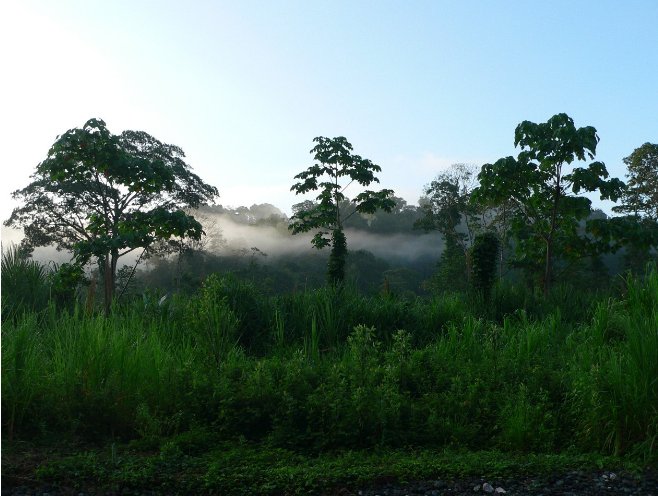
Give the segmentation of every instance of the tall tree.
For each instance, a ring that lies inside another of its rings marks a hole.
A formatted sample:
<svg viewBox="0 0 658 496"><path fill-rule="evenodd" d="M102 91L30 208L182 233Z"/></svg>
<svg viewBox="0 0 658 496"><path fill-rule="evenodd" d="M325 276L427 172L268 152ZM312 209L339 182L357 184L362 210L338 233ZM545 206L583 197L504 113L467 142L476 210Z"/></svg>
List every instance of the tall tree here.
<svg viewBox="0 0 658 496"><path fill-rule="evenodd" d="M495 281L497 260L499 251L499 241L497 235L490 231L478 234L475 238L471 248L472 268L472 284L475 290L483 296L485 300L489 299Z"/></svg>
<svg viewBox="0 0 658 496"><path fill-rule="evenodd" d="M106 313L108 312L114 295L118 259L137 249L148 250L158 241L174 237L200 239L203 227L193 216L183 210L213 202L218 195L217 189L203 182L184 161L184 153L179 147L162 143L143 131L126 131L114 136L101 119L91 119L81 128L74 128L59 136L51 148L46 159L38 165L28 186L12 194L24 204L15 209L5 225L23 227L25 235L23 242L29 248L54 244L57 248L73 251L76 262L82 265L95 256L104 280Z"/></svg>
<svg viewBox="0 0 658 496"><path fill-rule="evenodd" d="M628 168L627 181L627 187L621 199L622 205L613 207L613 211L648 218L658 222L658 144L646 143L634 150L631 155L623 159Z"/></svg>
<svg viewBox="0 0 658 496"><path fill-rule="evenodd" d="M314 157L315 163L305 171L295 176L299 181L290 188L297 194L302 194L312 191L320 191L313 203L304 202L296 205L289 227L293 234L304 232L315 231L311 242L318 250L331 245L328 269L329 284L336 285L344 281L347 243L343 227L345 220L356 213L371 214L380 209L389 212L395 206L392 189L383 189L378 191L364 190L350 200L344 193L347 187L355 182L365 187L378 180L374 174L381 171L381 167L369 160L352 153L353 147L344 137L327 138L317 136L313 141L317 144L309 151Z"/></svg>
<svg viewBox="0 0 658 496"><path fill-rule="evenodd" d="M476 174L476 167L464 164L453 164L448 170L438 174L432 182L424 187L423 194L420 201L423 218L416 222L416 227L438 230L445 238L453 238L465 250L470 246L479 222L480 213L470 201L470 195L477 185Z"/></svg>
<svg viewBox="0 0 658 496"><path fill-rule="evenodd" d="M587 229L593 236L595 241L599 246L599 252L609 251L614 252L625 248L624 263L626 268L640 275L644 272L647 263L658 260L658 222L648 217L640 217L633 215L626 215L617 217L592 219L587 221Z"/></svg>
<svg viewBox="0 0 658 496"><path fill-rule="evenodd" d="M439 174L430 184L426 185L419 203L423 216L414 223L414 228L421 228L426 231L435 230L442 234L446 244L446 248L441 258L443 270L450 265L452 273L458 264L462 266L460 282L466 282L470 276L470 249L476 234L482 228L484 211L478 205L471 201L471 194L477 185L476 176L477 168L464 164L453 164L450 169ZM446 279L455 281L454 274Z"/></svg>
<svg viewBox="0 0 658 496"><path fill-rule="evenodd" d="M613 207L613 211L627 215L605 219L594 219L588 223L589 228L598 238L600 242L614 251L625 248L625 267L641 275L647 263L658 258L656 251L658 247L658 144L646 143L635 149L624 161L628 168L626 188L621 198L621 205Z"/></svg>
<svg viewBox="0 0 658 496"><path fill-rule="evenodd" d="M543 267L541 279L544 294L549 292L554 276L554 262L557 257L577 256L584 253L591 245L586 238L579 234L579 223L591 213L591 200L578 194L582 191L598 191L601 199L617 200L622 193L624 185L618 178L607 179L609 175L604 164L597 161L590 162L586 167L575 167L570 165L576 160L584 161L594 159L599 138L595 128L591 126L576 128L572 119L562 112L552 117L545 123L536 123L525 121L518 125L515 132L515 146L521 146L521 151L516 159L512 157L501 158L493 164L484 164L478 178L481 186L473 193L478 200L495 204L510 200L515 208L515 217L511 225L517 242L517 262L532 270L537 270Z"/></svg>

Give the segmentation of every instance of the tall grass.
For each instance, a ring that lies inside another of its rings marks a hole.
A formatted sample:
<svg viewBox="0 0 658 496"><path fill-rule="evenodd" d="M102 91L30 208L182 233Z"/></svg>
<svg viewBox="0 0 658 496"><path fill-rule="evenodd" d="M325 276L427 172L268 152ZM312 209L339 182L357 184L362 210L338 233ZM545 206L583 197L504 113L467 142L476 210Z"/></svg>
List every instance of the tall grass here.
<svg viewBox="0 0 658 496"><path fill-rule="evenodd" d="M557 306L539 316L519 308L497 320L470 306L470 302L451 295L431 300L360 296L348 289L312 291L267 299L252 285L214 278L208 281L198 296L174 299L161 304L136 301L106 318L75 311L28 314L2 324L2 413L4 433L8 436L33 436L51 432L72 432L89 438L159 436L201 424L223 438L245 438L306 450L382 446L457 446L547 452L571 448L656 457L658 432L658 272L654 269L642 280L628 279L625 298L600 300L576 322L573 308Z"/></svg>
<svg viewBox="0 0 658 496"><path fill-rule="evenodd" d="M138 407L143 404L162 417L176 415L184 402L184 368L194 354L194 349L179 342L176 347L164 337L162 331L147 324L137 315L129 314L107 319L99 316L91 317L81 313L63 313L51 318L47 324L40 324L34 316L26 317L15 324L8 322L2 328L2 360L3 382L2 395L3 423L9 434L18 430L32 434L37 429L50 429L81 433L88 436L131 435L136 431L135 418Z"/></svg>
<svg viewBox="0 0 658 496"><path fill-rule="evenodd" d="M17 245L12 244L8 248L2 247L1 271L2 315L3 320L28 312L40 311L48 307L50 292L49 276L51 272L48 267L27 257Z"/></svg>
<svg viewBox="0 0 658 496"><path fill-rule="evenodd" d="M35 313L25 317L15 324L4 324L2 330L2 410L3 426L10 440L13 439L16 426L21 426L29 422L29 415L43 394L44 383L41 379L42 366L41 359L43 353L41 348L42 342Z"/></svg>
<svg viewBox="0 0 658 496"><path fill-rule="evenodd" d="M602 304L598 307L588 335L578 349L578 359L572 364L573 396L581 432L586 433L593 447L619 453L625 452L634 447L649 456L655 456L658 451L658 272L654 265L643 280L628 277L627 282L628 295L625 301Z"/></svg>

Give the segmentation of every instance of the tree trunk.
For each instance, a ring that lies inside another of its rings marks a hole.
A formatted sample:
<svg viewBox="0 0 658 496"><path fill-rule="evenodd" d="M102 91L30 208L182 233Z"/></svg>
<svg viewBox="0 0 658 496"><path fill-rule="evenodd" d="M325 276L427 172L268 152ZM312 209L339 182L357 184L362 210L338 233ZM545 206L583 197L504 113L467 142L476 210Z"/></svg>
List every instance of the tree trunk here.
<svg viewBox="0 0 658 496"><path fill-rule="evenodd" d="M108 254L104 256L102 263L103 267L102 272L104 292L104 311L106 316L109 315L111 306L112 294L111 267L110 256Z"/></svg>
<svg viewBox="0 0 658 496"><path fill-rule="evenodd" d="M557 167L555 185L553 195L553 204L551 214L551 221L549 235L545 238L546 242L546 257L544 278L543 293L544 297L548 296L551 290L553 266L553 246L554 234L556 233L558 222L557 217L561 195L560 190L561 169L559 165Z"/></svg>
<svg viewBox="0 0 658 496"><path fill-rule="evenodd" d="M552 244L552 239L550 238L546 240L546 256L544 277L543 284L543 293L545 297L549 294L551 289L552 273L553 269L552 264L552 252L553 248Z"/></svg>
<svg viewBox="0 0 658 496"><path fill-rule="evenodd" d="M112 252L107 254L104 258L103 270L104 290L104 305L105 315L109 316L114 296L115 288L116 271L118 260L118 252L114 249Z"/></svg>
<svg viewBox="0 0 658 496"><path fill-rule="evenodd" d="M466 273L465 272L467 287L470 288L472 283L472 273L473 269L472 258L472 253L471 248L463 250L464 254L465 269Z"/></svg>
<svg viewBox="0 0 658 496"><path fill-rule="evenodd" d="M344 281L345 275L345 270L347 251L346 237L341 229L335 229L332 233L332 247L328 263L328 281L330 285L335 286L339 285Z"/></svg>

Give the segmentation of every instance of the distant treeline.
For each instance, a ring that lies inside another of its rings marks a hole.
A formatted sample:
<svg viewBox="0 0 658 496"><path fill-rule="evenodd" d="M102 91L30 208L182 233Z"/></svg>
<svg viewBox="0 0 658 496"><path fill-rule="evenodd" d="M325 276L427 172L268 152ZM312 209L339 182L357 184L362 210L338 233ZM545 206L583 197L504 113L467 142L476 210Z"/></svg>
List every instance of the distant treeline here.
<svg viewBox="0 0 658 496"><path fill-rule="evenodd" d="M184 244L176 251L150 258L146 267L137 271L137 277L130 282L130 293L136 294L148 287L165 292L195 292L208 275L215 273L232 273L244 279L255 281L268 293L284 293L322 287L326 281L327 252L313 249L306 239L293 238L288 229L289 218L275 206L266 203L234 208L221 206L205 207L193 214L202 222L206 233L200 242ZM371 216L354 215L345 223L353 244L360 248L348 251L347 268L348 282L360 291L369 294L390 291L400 295L419 295L467 290L466 279L462 276L461 257L453 253L441 258L445 251L445 242L438 232L426 232L416 227L425 214L422 207L407 204L404 199L396 198L396 207L391 213L381 212ZM586 257L567 267L572 276L570 283L583 288L602 288L614 283L616 276L630 270L641 275L644 267L627 248L597 257ZM503 280L519 282L523 280L523 271L506 266L499 275ZM605 220L609 217L602 210L594 210L588 220ZM119 275L119 285L126 283L129 267L125 266Z"/></svg>

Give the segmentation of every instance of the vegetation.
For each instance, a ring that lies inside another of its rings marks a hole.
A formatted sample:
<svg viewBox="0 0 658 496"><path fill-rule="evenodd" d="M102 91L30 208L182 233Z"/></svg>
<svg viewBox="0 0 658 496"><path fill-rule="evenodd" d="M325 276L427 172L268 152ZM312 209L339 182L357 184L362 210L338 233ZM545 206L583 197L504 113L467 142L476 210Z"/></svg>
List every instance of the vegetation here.
<svg viewBox="0 0 658 496"><path fill-rule="evenodd" d="M608 179L608 173L603 162L590 162L587 167L566 168L576 160L594 159L599 138L594 127L576 128L571 118L565 114L557 114L546 122L538 124L526 121L518 125L515 132L515 146L522 147L517 159L508 157L483 166L478 178L480 185L475 194L476 200L495 205L511 201L515 210L511 227L517 246L516 264L531 272L541 273L541 283L544 293L549 293L555 274L555 260L559 258L568 260L580 258L594 246L579 231L579 221L586 219L591 212L591 202L587 197L577 195L582 191L599 191L601 199L617 200L621 195L625 185L617 178Z"/></svg>
<svg viewBox="0 0 658 496"><path fill-rule="evenodd" d="M471 251L473 279L473 287L486 299L488 299L495 281L496 275L496 266L498 262L499 244L497 236L491 232L487 232L476 235Z"/></svg>
<svg viewBox="0 0 658 496"><path fill-rule="evenodd" d="M343 192L351 183L356 182L365 188L374 182L380 182L373 173L381 171L381 167L360 156L352 154L352 145L343 137L330 138L318 137L313 140L318 144L311 150L317 163L294 178L302 181L293 185L291 190L298 194L321 190L315 202L311 202L296 211L291 220L290 228L294 235L301 232L316 231L311 243L318 249L331 245L327 276L330 284L336 285L342 283L345 278L345 268L347 252L347 244L343 226L345 220L355 214L373 214L379 209L390 212L395 205L392 190L384 189L379 191L365 190L354 197L348 204L352 207L348 214L344 211L347 198ZM338 182L343 178L350 179L346 185Z"/></svg>
<svg viewBox="0 0 658 496"><path fill-rule="evenodd" d="M428 204L418 209L396 202L390 190L366 191L348 203L337 180L347 176L367 187L379 167L353 154L345 138L316 138L316 166L297 176L299 193L321 188L319 200L298 205L291 223L265 204L234 210L207 206L198 218L215 213L239 219L243 226L267 228L271 236L311 231L315 247L331 245L328 285L319 269L328 259L306 254L268 256L256 247L232 251L224 246L221 232L179 231L176 222L154 232L178 248L176 256L153 257L151 272L137 273L136 282L108 315L94 300L94 271L81 272L80 264L41 265L22 247L11 247L2 253L2 396L3 478L16 476L83 489L150 490L181 494L217 492L306 494L381 480L405 480L450 475L543 473L599 464L642 466L658 464L658 270L655 220L646 212L609 219L591 212L589 201L575 195L581 189L596 189L613 198L622 187L618 180L604 180L605 168L598 162L563 175L562 166L595 151L597 138L593 128L575 129L570 119L562 114L541 125L522 123L516 133L524 152L483 168L476 191L460 189L457 175L440 176L427 190ZM344 229L349 225L351 235L396 236L415 223L442 232L446 246L434 275L427 264L414 271L361 250L348 251ZM553 262L548 261L539 284L524 284L523 273L499 270L507 239L524 271L541 266L539 254L558 261L581 260L569 267L571 280L551 283ZM134 211L113 242L128 249L157 241L133 222ZM61 243L72 243L77 257L95 256L103 268L108 251L86 251L85 244L61 233ZM80 211L89 216L83 226L104 246L97 212ZM617 250L641 255L644 263L625 268L618 255L594 256ZM513 164L522 169L524 183L499 183ZM425 295L401 289L419 284L418 271L428 282ZM171 213L189 227L199 223L190 213ZM20 464L27 455L42 460L37 469ZM128 224L146 236L129 242ZM508 187L514 202L496 204ZM523 216L532 210L537 215L522 229ZM171 234L192 236L196 243L186 244ZM28 245L39 238L28 225ZM230 251L208 253L208 245ZM118 276L132 279L130 267ZM125 188L141 191L139 182ZM343 216L348 205L356 214Z"/></svg>
<svg viewBox="0 0 658 496"><path fill-rule="evenodd" d="M81 129L71 129L58 138L51 148L46 159L38 165L29 185L13 193L13 197L22 201L24 205L14 210L6 225L24 228L25 237L23 243L26 249L54 244L58 249L67 249L74 253L76 265L81 266L95 256L104 281L105 308L107 313L114 297L117 264L120 258L138 249L148 250L158 241L173 237L198 239L202 233L202 225L182 209L186 207L197 207L213 200L218 194L217 189L204 183L183 160L184 154L180 147L164 144L143 131L125 131L119 135L111 134L102 120L90 118Z"/></svg>
<svg viewBox="0 0 658 496"><path fill-rule="evenodd" d="M258 445L247 442L221 444L211 432L201 429L171 437L165 441L149 444L136 442L125 445L114 444L107 449L89 449L76 453L61 454L36 470L39 480L68 489L86 490L100 488L131 493L147 491L151 494L198 494L275 495L342 494L348 489L396 482L402 486L412 481L440 479L445 482L455 478L477 478L552 477L556 473L578 470L598 471L602 467L613 466L628 470L638 469L635 464L600 455L555 454L551 455L511 454L493 450L472 452L453 450L354 450L343 452L329 452L311 457L287 449ZM13 473L19 473L21 467L15 465ZM22 452L30 456L34 452Z"/></svg>
<svg viewBox="0 0 658 496"><path fill-rule="evenodd" d="M628 169L628 186L622 198L622 204L613 208L614 211L631 214L637 217L644 216L658 222L658 144L646 143L640 147L634 150L632 154L623 160Z"/></svg>
<svg viewBox="0 0 658 496"><path fill-rule="evenodd" d="M637 272L651 260L656 260L656 255L658 251L658 144L645 143L623 160L628 168L628 183L621 200L621 204L613 207L613 211L626 214L626 216L614 218L607 222L596 222L592 224L592 230L596 231L603 240L616 249L625 249L625 267Z"/></svg>
<svg viewBox="0 0 658 496"><path fill-rule="evenodd" d="M2 331L2 427L7 439L38 440L53 436L106 445L119 443L124 451L148 446L162 453L145 464L131 455L118 455L122 472L138 478L136 470L166 470L159 460L174 464L186 453L218 453L196 439L213 440L212 446L227 444L236 457L252 457L249 446L264 446L267 452L282 454L288 462L331 452L372 449L385 450L496 450L503 452L627 455L644 464L656 459L658 387L658 270L652 269L643 280L628 278L622 299L555 291L552 302L497 286L491 297L497 308L508 308L507 316L490 315L490 307L456 297L404 300L383 296L369 298L328 288L284 297L263 297L256 287L228 278L210 277L199 295L161 302L147 298L116 310L109 319L80 310L57 312L52 306L4 323ZM91 454L67 459L67 465L44 465L39 477L56 479L61 470L91 471L109 484L107 462ZM245 474L245 485L256 481Z"/></svg>
<svg viewBox="0 0 658 496"><path fill-rule="evenodd" d="M442 258L442 263L453 267L456 273L452 275L467 281L471 276L470 249L477 234L482 228L482 220L483 209L480 204L471 201L471 196L475 187L476 168L462 164L455 164L447 171L440 174L428 185L424 189L424 195L420 201L423 217L415 222L414 227L426 230L436 230L442 235L446 243L446 249ZM461 265L461 270L457 269Z"/></svg>

